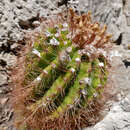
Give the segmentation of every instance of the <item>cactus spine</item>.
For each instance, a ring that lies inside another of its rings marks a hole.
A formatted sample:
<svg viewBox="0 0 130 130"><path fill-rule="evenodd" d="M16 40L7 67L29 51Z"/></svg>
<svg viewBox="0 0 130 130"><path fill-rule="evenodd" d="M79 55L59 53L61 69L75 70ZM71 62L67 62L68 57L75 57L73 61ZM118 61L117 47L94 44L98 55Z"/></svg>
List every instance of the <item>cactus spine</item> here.
<svg viewBox="0 0 130 130"><path fill-rule="evenodd" d="M107 80L108 71L107 70L107 60L101 51L99 51L99 48L103 48L108 41L111 35L106 35L106 26L101 29L98 23L91 23L90 13L81 15L83 16L78 17L70 8L70 15L69 20L64 23L58 23L57 26L53 26L46 29L43 34L38 37L27 56L26 61L26 73L25 78L23 83L23 87L29 86L29 94L25 96L24 102L27 102L25 106L26 112L25 117L29 115L29 119L26 122L27 128L38 129L56 129L60 130L63 126L64 129L79 129L79 127L82 127L81 123L74 121L78 117L75 115L80 115L80 112L87 111L88 106L94 101L101 96L102 93ZM68 123L67 120L65 120L65 124L61 127L58 122L60 122L61 119L67 119L73 120ZM53 126L49 123L55 124L55 127L51 127ZM84 119L78 119L82 121Z"/></svg>

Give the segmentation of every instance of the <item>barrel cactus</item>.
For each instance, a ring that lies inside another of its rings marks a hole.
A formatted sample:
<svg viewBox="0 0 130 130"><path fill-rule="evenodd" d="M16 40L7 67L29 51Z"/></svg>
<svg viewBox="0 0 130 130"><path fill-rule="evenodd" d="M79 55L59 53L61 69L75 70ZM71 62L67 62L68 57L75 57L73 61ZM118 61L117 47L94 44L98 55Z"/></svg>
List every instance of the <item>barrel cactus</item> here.
<svg viewBox="0 0 130 130"><path fill-rule="evenodd" d="M41 130L60 130L79 129L89 124L90 120L94 120L94 116L98 107L96 104L96 100L100 98L102 94L108 78L108 61L106 57L105 49L109 40L111 36L106 33L106 26L100 27L99 23L95 22L92 22L91 17L89 12L80 16L74 13L74 12L71 8L66 19L62 17L63 15L59 18L46 22L44 28L41 32L36 35L26 56L25 63L25 74L23 82L21 84L23 90L19 89L22 98L18 98L20 104L19 106L23 105L24 107L19 108L16 113L22 112L21 116L21 130L24 126L24 129Z"/></svg>

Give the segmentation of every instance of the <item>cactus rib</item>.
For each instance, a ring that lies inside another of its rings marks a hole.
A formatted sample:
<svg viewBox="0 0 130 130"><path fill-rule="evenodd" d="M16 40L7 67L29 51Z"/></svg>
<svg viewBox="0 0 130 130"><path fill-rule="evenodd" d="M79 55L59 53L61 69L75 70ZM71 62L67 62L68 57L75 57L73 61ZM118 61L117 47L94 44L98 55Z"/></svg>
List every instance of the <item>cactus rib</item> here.
<svg viewBox="0 0 130 130"><path fill-rule="evenodd" d="M42 99L40 100L36 103L34 103L36 104L31 106L31 108L33 108L34 111L40 104L43 104L42 108L43 107L45 106L46 107L52 103L53 103L54 100L64 91L65 91L65 89L74 77L76 74L79 68L80 64L80 62L75 62L75 59L78 58L80 59L81 56L77 53L75 53L72 59L72 61L69 65L68 63L68 67L71 68L65 73L67 74L64 74L58 77L51 87L50 88L45 94L42 98ZM74 72L71 70L74 69Z"/></svg>

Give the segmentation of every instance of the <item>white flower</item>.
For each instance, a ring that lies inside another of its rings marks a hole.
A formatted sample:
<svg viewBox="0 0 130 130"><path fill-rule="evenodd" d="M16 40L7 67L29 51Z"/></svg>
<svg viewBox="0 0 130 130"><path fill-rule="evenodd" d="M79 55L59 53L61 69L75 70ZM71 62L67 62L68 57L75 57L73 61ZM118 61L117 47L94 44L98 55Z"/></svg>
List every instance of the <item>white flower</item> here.
<svg viewBox="0 0 130 130"><path fill-rule="evenodd" d="M34 50L33 48L32 53L35 54L39 57L41 57L41 55L39 51L35 49Z"/></svg>
<svg viewBox="0 0 130 130"><path fill-rule="evenodd" d="M48 101L52 100L48 97L45 99Z"/></svg>
<svg viewBox="0 0 130 130"><path fill-rule="evenodd" d="M73 73L76 71L74 70L76 69L72 68L69 70Z"/></svg>
<svg viewBox="0 0 130 130"><path fill-rule="evenodd" d="M59 33L57 33L56 32L55 37L59 37Z"/></svg>
<svg viewBox="0 0 130 130"><path fill-rule="evenodd" d="M69 38L71 38L71 33L68 33L66 37Z"/></svg>
<svg viewBox="0 0 130 130"><path fill-rule="evenodd" d="M51 36L52 34L48 31L46 31L45 34L47 37Z"/></svg>
<svg viewBox="0 0 130 130"><path fill-rule="evenodd" d="M67 41L64 41L64 45L68 44L67 43Z"/></svg>
<svg viewBox="0 0 130 130"><path fill-rule="evenodd" d="M87 53L87 54L90 58L91 54L88 52Z"/></svg>
<svg viewBox="0 0 130 130"><path fill-rule="evenodd" d="M98 93L94 93L93 96L96 97L98 96Z"/></svg>
<svg viewBox="0 0 130 130"><path fill-rule="evenodd" d="M54 68L56 68L56 64L53 63L52 66Z"/></svg>
<svg viewBox="0 0 130 130"><path fill-rule="evenodd" d="M36 79L37 81L41 81L41 77L39 75Z"/></svg>
<svg viewBox="0 0 130 130"><path fill-rule="evenodd" d="M98 65L101 67L104 67L104 63L100 62Z"/></svg>
<svg viewBox="0 0 130 130"><path fill-rule="evenodd" d="M82 51L80 50L78 50L78 54L81 55L82 53Z"/></svg>
<svg viewBox="0 0 130 130"><path fill-rule="evenodd" d="M48 44L53 45L59 45L59 42L53 37L50 41L50 43Z"/></svg>
<svg viewBox="0 0 130 130"><path fill-rule="evenodd" d="M91 85L91 79L87 77L85 78L84 79L84 83L90 85Z"/></svg>
<svg viewBox="0 0 130 130"><path fill-rule="evenodd" d="M102 85L100 84L98 84L98 87L102 87Z"/></svg>
<svg viewBox="0 0 130 130"><path fill-rule="evenodd" d="M68 24L67 23L63 23L63 27L66 28L68 27Z"/></svg>
<svg viewBox="0 0 130 130"><path fill-rule="evenodd" d="M67 31L67 28L62 28L61 31Z"/></svg>
<svg viewBox="0 0 130 130"><path fill-rule="evenodd" d="M66 50L67 54L68 53L72 52L72 47L68 47Z"/></svg>
<svg viewBox="0 0 130 130"><path fill-rule="evenodd" d="M77 62L81 62L80 58L76 58L75 61Z"/></svg>
<svg viewBox="0 0 130 130"><path fill-rule="evenodd" d="M82 91L81 89L81 92L83 95L87 95L87 91L83 89Z"/></svg>

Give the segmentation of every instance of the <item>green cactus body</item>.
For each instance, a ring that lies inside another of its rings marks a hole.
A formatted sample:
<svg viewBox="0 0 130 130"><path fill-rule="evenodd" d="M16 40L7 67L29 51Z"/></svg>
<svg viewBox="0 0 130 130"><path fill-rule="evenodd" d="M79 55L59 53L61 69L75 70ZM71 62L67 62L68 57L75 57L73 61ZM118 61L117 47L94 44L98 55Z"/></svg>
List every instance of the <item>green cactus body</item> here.
<svg viewBox="0 0 130 130"><path fill-rule="evenodd" d="M65 88L69 85L67 84L71 84L69 83L73 81L72 80L76 74L79 69L80 63L81 62L75 62L75 59L78 58L80 59L81 56L77 53L75 53L73 57L71 62L67 65L67 68L71 68L64 74L63 74L57 78L53 84L50 88L45 94L42 98L42 99L37 102L34 106L32 106L30 107L34 109L34 110L39 106L42 104L48 105L52 103L53 103L54 100L65 91ZM52 78L47 77L48 78L44 80L50 79ZM72 68L74 71L74 72L71 70ZM49 75L51 76L54 74ZM46 110L47 105L45 108ZM46 100L49 99L48 101Z"/></svg>
<svg viewBox="0 0 130 130"><path fill-rule="evenodd" d="M26 77L28 82L28 80L32 80L31 81L33 80L41 73L43 69L49 65L52 61L56 59L57 56L60 52L64 47L64 49L68 47L72 44L70 39L66 38L66 35L64 34L62 34L63 39L66 41L66 45L64 45L63 40L59 40L58 38L59 44L60 42L59 46L55 46L47 45L46 42L49 42L51 38L55 37L53 35L54 35L56 30L54 32L54 30L50 28L47 30L51 32L49 33L53 33L52 35L51 37L47 37L45 40L45 38L41 38L41 36L38 40L41 42L35 42L34 45L34 49L35 49L40 52L39 53L41 57L40 58L36 55L32 53L33 51L28 54L27 58L27 62L29 62L29 63L26 70L27 72ZM74 49L73 45L72 48L73 49Z"/></svg>
<svg viewBox="0 0 130 130"><path fill-rule="evenodd" d="M51 126L47 127L48 125L56 123L55 121L58 121L56 126L55 127L56 130L60 130L59 123L60 119L67 118L70 120L81 112L81 110L86 110L90 102L92 102L101 96L107 81L108 72L107 69L107 60L103 54L95 54L101 44L95 43L93 42L96 37L96 32L98 36L102 32L101 39L103 34L105 36L105 28L100 30L98 24L91 24L89 13L86 19L86 23L88 19L88 24L85 23L85 16L83 15L80 20L77 16L74 28L76 27L75 33L80 32L80 33L70 37L70 34L74 33L74 29L69 35L69 28L72 24L67 24L67 28L64 28L62 24L57 25L57 27L51 27L45 30L44 34L39 36L35 42L31 50L27 56L26 61L26 73L24 83L25 87L29 85L30 90L28 95L25 98L25 102L29 101L29 104L26 104L25 107L29 113L33 113L31 118L26 122L30 130L31 126L33 129L33 123L30 124L30 122L35 121L34 124L36 123L38 126L35 126L34 129L53 129ZM106 42L108 37L107 35L102 41ZM87 26L88 32L81 26ZM86 37L89 31L91 33L95 33ZM74 128L79 128L79 126L75 126L78 124L73 123L75 127ZM66 128L68 122L66 122L63 127ZM32 117L41 118L36 120ZM85 47L84 43L87 43L87 47ZM40 120L42 125L38 125ZM74 15L71 11L72 15L74 18ZM77 41L77 44L73 43ZM90 39L85 39L90 37ZM44 117L44 121L41 121L43 119ZM92 42L92 45L89 44ZM93 48L95 49L93 52ZM96 41L99 42L99 40Z"/></svg>
<svg viewBox="0 0 130 130"><path fill-rule="evenodd" d="M86 77L88 77L88 75L87 71L90 66L88 65L90 64L85 63L81 63L80 71L73 86L71 87L69 92L67 96L65 97L63 102L62 103L52 115L55 117L58 117L58 115L63 114L65 111L66 113L67 108L69 107L73 108L71 107L76 107L75 105L75 101L78 100L80 101L80 91L84 90L86 86L87 85L83 83L83 85L81 82L81 86L79 81Z"/></svg>

